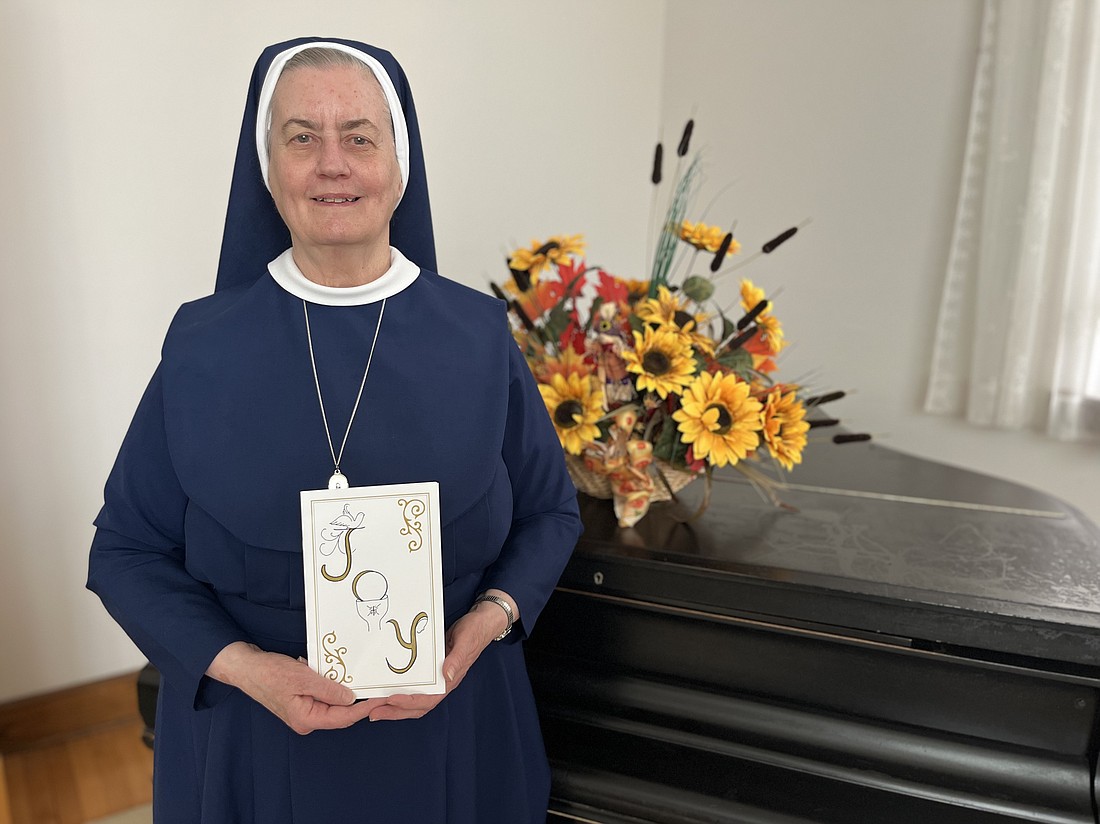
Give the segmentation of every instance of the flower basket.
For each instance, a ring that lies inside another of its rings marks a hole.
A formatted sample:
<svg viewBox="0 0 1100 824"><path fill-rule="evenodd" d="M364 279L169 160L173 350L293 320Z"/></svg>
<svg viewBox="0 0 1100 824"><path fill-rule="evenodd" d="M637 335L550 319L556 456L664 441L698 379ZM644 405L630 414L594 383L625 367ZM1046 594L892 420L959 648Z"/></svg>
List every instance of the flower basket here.
<svg viewBox="0 0 1100 824"><path fill-rule="evenodd" d="M597 470L588 468L580 457L567 454L565 458L568 472L578 490L594 498L612 500L614 496L611 480L608 475ZM655 479L655 488L650 498L650 502L661 502L671 500L674 495L702 476L702 474L674 468L664 461L654 461L653 472L659 474Z"/></svg>
<svg viewBox="0 0 1100 824"><path fill-rule="evenodd" d="M579 456L566 454L565 459L567 470L576 488L581 492L595 498L610 500L613 496L610 480L607 475L587 468Z"/></svg>
<svg viewBox="0 0 1100 824"><path fill-rule="evenodd" d="M738 469L775 504L782 505L775 491L784 485L778 476L800 463L810 428L839 422L807 414L844 394L837 392L806 398L801 385L777 380L777 359L788 343L765 290L742 276L733 301L717 298L723 277L771 255L800 230L791 226L744 257L731 229L683 219L699 183L700 159L685 161L693 125L689 120L677 150L682 171L669 195L648 279L624 279L585 261L583 235L560 235L516 249L508 258L509 280L490 288L509 305L515 338L525 356L565 452L568 471L579 490L594 497L613 500L620 526L629 527L645 516L652 502L666 501L699 476L708 480L699 513L708 505L712 469L728 465ZM661 184L662 148L658 144L652 175L653 184ZM846 441L869 439L864 435L843 435Z"/></svg>

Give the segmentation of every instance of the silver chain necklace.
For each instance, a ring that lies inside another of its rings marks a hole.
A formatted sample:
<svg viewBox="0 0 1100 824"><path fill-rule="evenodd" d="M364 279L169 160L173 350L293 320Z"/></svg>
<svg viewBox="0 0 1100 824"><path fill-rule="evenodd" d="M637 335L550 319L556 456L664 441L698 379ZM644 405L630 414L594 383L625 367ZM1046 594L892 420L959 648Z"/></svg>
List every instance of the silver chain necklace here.
<svg viewBox="0 0 1100 824"><path fill-rule="evenodd" d="M310 326L307 303L303 299L303 306L309 350L318 399L330 451L334 465L334 473L329 480L328 489L344 489L349 487L349 481L340 469L340 464L352 425L360 403L367 379L379 333L386 302L383 298L375 331L359 391L338 453L335 450L323 400L317 369Z"/></svg>

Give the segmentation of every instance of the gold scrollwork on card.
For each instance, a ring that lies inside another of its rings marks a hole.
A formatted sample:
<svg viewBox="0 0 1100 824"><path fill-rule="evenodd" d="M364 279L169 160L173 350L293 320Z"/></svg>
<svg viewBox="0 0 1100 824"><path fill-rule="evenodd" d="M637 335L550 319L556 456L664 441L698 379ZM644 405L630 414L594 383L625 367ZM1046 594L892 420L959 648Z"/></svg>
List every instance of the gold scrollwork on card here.
<svg viewBox="0 0 1100 824"><path fill-rule="evenodd" d="M353 679L351 675L347 674L345 661L342 657L348 653L348 648L344 646L337 646L337 635L333 630L322 637L322 644L324 655L324 662L331 666L321 675L340 684L352 683Z"/></svg>
<svg viewBox="0 0 1100 824"><path fill-rule="evenodd" d="M426 508L424 502L417 498L400 498L397 503L402 507L402 515L405 525L400 531L401 536L413 536L407 545L410 552L419 550L423 544L421 516L425 513Z"/></svg>

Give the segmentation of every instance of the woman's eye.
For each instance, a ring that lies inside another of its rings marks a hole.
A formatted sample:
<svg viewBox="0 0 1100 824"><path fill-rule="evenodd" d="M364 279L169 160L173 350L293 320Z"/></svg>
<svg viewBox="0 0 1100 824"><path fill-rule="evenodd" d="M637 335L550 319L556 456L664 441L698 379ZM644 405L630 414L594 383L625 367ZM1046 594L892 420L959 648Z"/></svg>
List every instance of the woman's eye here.
<svg viewBox="0 0 1100 824"><path fill-rule="evenodd" d="M310 142L311 136L307 134L299 134L294 137L294 142L300 144L306 144Z"/></svg>
<svg viewBox="0 0 1100 824"><path fill-rule="evenodd" d="M360 136L353 136L351 139L353 145L360 146L366 146L370 144L370 142L367 138Z"/></svg>

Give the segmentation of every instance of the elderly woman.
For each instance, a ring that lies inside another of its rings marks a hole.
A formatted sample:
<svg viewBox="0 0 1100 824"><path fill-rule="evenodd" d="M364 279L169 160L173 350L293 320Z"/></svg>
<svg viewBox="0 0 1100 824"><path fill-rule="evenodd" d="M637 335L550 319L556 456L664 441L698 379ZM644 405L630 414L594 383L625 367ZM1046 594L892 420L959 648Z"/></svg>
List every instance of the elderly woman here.
<svg viewBox="0 0 1100 824"><path fill-rule="evenodd" d="M550 781L520 645L546 601L580 532L575 497L545 408L510 333L502 303L437 276L419 136L409 88L393 56L362 43L310 39L271 46L257 62L242 128L215 294L180 308L109 479L91 553L89 586L162 674L155 754L155 818L158 824L285 824L330 821L514 823L544 821ZM345 474L355 486L435 480L440 488L444 598L447 628L446 695L397 695L355 703L350 689L318 675L301 660L306 652L299 494Z"/></svg>

